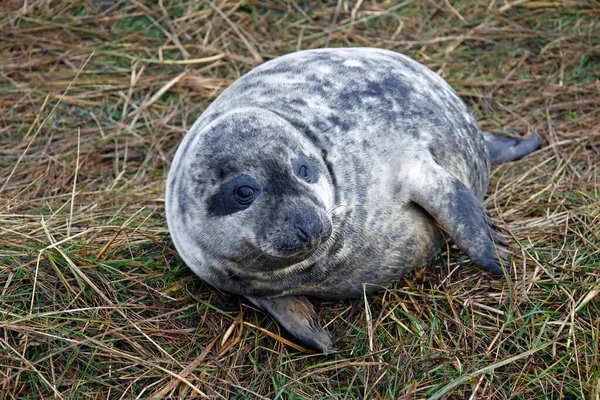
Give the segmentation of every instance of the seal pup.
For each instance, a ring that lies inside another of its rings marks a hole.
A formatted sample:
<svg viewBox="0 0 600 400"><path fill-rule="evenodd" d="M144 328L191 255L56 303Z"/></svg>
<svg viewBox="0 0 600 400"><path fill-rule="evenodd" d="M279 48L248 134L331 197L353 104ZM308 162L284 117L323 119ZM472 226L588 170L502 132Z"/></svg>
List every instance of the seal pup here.
<svg viewBox="0 0 600 400"><path fill-rule="evenodd" d="M178 148L169 172L166 193L166 217L173 242L181 257L194 273L215 287L244 296L271 315L298 340L325 353L335 351L328 333L318 324L312 305L305 296L332 299L352 298L387 287L413 269L424 266L441 248L447 234L479 266L493 274L502 274L508 255L507 245L481 203L488 185L491 161L516 159L538 148L542 139L536 135L527 140L510 140L486 132L487 144L476 122L454 90L434 72L407 57L391 51L369 48L339 48L303 51L276 58L252 70L228 87L200 116Z"/></svg>

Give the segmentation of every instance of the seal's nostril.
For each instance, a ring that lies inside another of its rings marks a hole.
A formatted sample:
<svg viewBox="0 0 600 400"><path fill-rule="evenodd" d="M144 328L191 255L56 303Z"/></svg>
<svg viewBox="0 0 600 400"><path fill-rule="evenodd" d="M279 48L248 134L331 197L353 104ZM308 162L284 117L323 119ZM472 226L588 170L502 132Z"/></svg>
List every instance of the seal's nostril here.
<svg viewBox="0 0 600 400"><path fill-rule="evenodd" d="M309 209L307 210L302 210L293 217L294 226L299 243L301 243L306 246L312 246L319 242L319 240L323 232L323 224L320 220L319 216L315 210Z"/></svg>
<svg viewBox="0 0 600 400"><path fill-rule="evenodd" d="M303 227L297 225L296 230L297 235L301 242L305 243L310 241L310 238L307 232Z"/></svg>

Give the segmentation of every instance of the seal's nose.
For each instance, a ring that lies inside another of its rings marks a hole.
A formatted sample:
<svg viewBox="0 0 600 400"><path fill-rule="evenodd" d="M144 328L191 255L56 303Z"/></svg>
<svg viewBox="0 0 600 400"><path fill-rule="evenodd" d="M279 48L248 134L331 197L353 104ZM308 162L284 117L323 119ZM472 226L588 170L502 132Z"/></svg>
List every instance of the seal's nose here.
<svg viewBox="0 0 600 400"><path fill-rule="evenodd" d="M317 213L312 210L304 210L297 213L294 218L294 225L297 237L300 242L309 247L311 247L318 242L323 232L323 226Z"/></svg>
<svg viewBox="0 0 600 400"><path fill-rule="evenodd" d="M301 243L306 243L310 241L310 238L308 234L303 227L299 226L296 227L297 233L297 235Z"/></svg>
<svg viewBox="0 0 600 400"><path fill-rule="evenodd" d="M284 217L279 226L273 233L273 247L280 253L279 256L283 257L293 255L307 254L316 249L319 244L328 239L331 233L331 226L316 210L308 209L295 210L289 217Z"/></svg>

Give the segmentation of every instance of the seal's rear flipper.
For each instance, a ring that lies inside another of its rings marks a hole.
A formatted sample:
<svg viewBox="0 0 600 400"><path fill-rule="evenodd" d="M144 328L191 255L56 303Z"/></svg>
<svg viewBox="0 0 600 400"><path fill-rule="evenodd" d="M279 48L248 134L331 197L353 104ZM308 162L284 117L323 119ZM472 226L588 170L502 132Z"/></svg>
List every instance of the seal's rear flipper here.
<svg viewBox="0 0 600 400"><path fill-rule="evenodd" d="M507 261L509 253L508 245L503 236L497 231L498 225L497 221L489 217L481 202L477 198L463 183L445 170L434 161L432 157L422 157L417 160L412 160L403 167L398 177L398 184L401 190L408 192L409 199L424 208L450 236L459 247L477 264L493 274L502 275L505 267L509 265Z"/></svg>
<svg viewBox="0 0 600 400"><path fill-rule="evenodd" d="M252 303L271 314L279 324L301 342L311 348L316 349L325 354L335 353L337 350L333 347L331 339L329 335L319 324L312 303L306 298L302 296L290 296L275 298L259 298L246 296Z"/></svg>
<svg viewBox="0 0 600 400"><path fill-rule="evenodd" d="M538 149L543 140L537 133L533 132L528 137L523 139L512 137L499 133L483 131L483 134L490 158L492 163L499 163L517 160Z"/></svg>

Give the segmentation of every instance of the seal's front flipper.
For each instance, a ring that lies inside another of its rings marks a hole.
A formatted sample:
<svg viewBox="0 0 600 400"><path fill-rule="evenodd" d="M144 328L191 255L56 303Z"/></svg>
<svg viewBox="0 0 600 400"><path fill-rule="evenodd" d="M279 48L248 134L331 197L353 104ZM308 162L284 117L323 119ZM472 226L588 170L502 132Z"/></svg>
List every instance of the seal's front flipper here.
<svg viewBox="0 0 600 400"><path fill-rule="evenodd" d="M517 160L534 151L539 148L543 140L537 133L533 132L527 138L519 139L521 138L511 137L500 133L490 132L483 132L484 139L487 147L491 162L494 163L499 163Z"/></svg>
<svg viewBox="0 0 600 400"><path fill-rule="evenodd" d="M329 335L319 324L313 306L307 298L300 296L288 296L276 298L264 298L250 297L246 296L252 303L271 314L279 324L301 342L311 348L316 349L325 354L335 353L337 350L333 347L331 339Z"/></svg>
<svg viewBox="0 0 600 400"><path fill-rule="evenodd" d="M497 221L489 217L482 204L473 193L456 178L441 167L427 154L401 168L398 183L401 191L405 191L408 195L409 199L424 208L441 226L461 249L466 252L474 262L491 273L501 275L504 267L508 266L507 258L509 254L508 245L501 234L497 230Z"/></svg>

